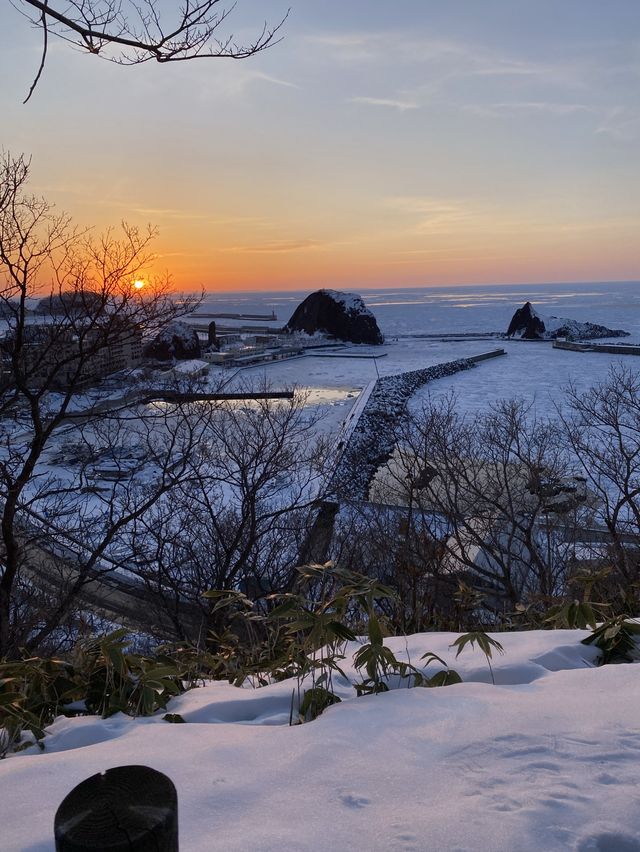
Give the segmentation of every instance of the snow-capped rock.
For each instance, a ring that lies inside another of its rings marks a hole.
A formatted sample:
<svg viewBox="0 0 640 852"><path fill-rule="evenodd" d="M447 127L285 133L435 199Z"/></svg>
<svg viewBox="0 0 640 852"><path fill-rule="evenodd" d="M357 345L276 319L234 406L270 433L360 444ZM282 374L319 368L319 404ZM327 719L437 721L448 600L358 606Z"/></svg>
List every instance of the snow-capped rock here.
<svg viewBox="0 0 640 852"><path fill-rule="evenodd" d="M322 289L310 294L296 309L285 327L285 331L312 334L319 332L328 334L340 340L356 343L381 344L384 339L373 314L366 307L361 297L356 294L347 293L326 289Z"/></svg>
<svg viewBox="0 0 640 852"><path fill-rule="evenodd" d="M583 340L603 338L629 336L629 332L619 329L613 330L601 325L589 322L581 322L571 319L543 315L536 312L530 302L526 302L524 306L515 311L507 331L507 337L515 337L531 340L549 340L560 338L579 339Z"/></svg>
<svg viewBox="0 0 640 852"><path fill-rule="evenodd" d="M161 361L198 359L201 355L201 348L199 338L194 328L185 322L177 321L172 321L162 328L156 337L145 346L144 353L145 357Z"/></svg>

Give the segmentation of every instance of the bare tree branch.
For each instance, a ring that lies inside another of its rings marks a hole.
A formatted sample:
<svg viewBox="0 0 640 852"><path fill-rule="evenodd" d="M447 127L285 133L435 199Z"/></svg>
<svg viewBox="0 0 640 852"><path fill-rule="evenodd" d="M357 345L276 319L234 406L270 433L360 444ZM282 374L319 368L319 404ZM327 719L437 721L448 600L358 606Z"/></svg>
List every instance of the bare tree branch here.
<svg viewBox="0 0 640 852"><path fill-rule="evenodd" d="M41 76L46 59L48 34L53 34L88 52L119 64L139 64L152 60L163 63L205 58L246 59L282 41L281 30L289 14L289 9L278 23L272 26L265 21L257 36L247 43L238 43L233 34L221 36L219 32L236 6L235 2L227 8L219 6L220 0L183 0L168 28L164 25L156 0L68 0L68 2L51 4L48 0L9 0L35 26L43 29L44 43L40 66L25 102L31 97Z"/></svg>
<svg viewBox="0 0 640 852"><path fill-rule="evenodd" d="M41 17L41 23L43 31L43 47L40 65L27 95L23 102L24 105L29 101L39 81L45 65L48 47L48 22L45 10L47 5L47 0L44 3L45 8L42 12Z"/></svg>

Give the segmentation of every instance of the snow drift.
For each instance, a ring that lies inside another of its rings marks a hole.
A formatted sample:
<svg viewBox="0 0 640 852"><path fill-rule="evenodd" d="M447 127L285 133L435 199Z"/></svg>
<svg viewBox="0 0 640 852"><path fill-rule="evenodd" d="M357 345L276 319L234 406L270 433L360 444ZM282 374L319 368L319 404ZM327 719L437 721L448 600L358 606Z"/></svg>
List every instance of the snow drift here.
<svg viewBox="0 0 640 852"><path fill-rule="evenodd" d="M195 852L259 850L263 852L317 852L330 849L366 850L438 850L442 852L599 852L640 852L640 810L635 806L640 745L637 717L640 689L637 664L595 667L595 648L579 644L585 632L560 630L496 634L506 653L494 658L495 687L482 654L467 647L455 663L450 645L456 634L434 633L387 640L397 657L417 661L429 649L453 664L466 682L437 689L398 689L380 695L353 698L349 657L357 645L348 645L343 678L335 686L344 699L313 722L290 728L287 723L294 679L253 690L218 683L189 692L169 703L170 712L181 713L187 724L166 724L161 717L59 718L51 728L42 754L35 749L0 762L2 852L53 851L53 817L58 804L75 785L94 773L123 764L147 764L170 776L178 789L181 848Z"/></svg>

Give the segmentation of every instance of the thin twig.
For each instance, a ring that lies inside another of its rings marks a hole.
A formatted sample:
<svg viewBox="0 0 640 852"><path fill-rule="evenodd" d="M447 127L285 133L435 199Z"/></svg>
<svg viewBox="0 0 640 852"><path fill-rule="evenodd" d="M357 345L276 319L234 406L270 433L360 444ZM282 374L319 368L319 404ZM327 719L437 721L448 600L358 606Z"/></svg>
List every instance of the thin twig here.
<svg viewBox="0 0 640 852"><path fill-rule="evenodd" d="M29 101L36 87L43 72L46 60L48 45L47 4L49 0L44 0L44 7L42 11L41 18L43 30L43 48L41 60L39 68L30 88L27 96L23 102L24 105Z"/></svg>

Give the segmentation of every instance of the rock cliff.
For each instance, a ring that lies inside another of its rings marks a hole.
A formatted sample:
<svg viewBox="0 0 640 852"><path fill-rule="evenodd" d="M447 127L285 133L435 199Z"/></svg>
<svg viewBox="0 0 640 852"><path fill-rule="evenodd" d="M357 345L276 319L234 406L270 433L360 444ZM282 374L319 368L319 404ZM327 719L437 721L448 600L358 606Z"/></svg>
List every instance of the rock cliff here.
<svg viewBox="0 0 640 852"><path fill-rule="evenodd" d="M304 332L308 334L324 333L341 340L355 343L382 344L384 339L373 314L365 306L359 295L323 289L311 294L298 306L285 327L288 332Z"/></svg>
<svg viewBox="0 0 640 852"><path fill-rule="evenodd" d="M613 330L601 325L589 322L581 322L570 319L538 314L529 301L514 313L506 333L507 337L514 337L530 340L550 340L558 338L564 338L584 340L603 338L629 336L628 332L619 329Z"/></svg>

